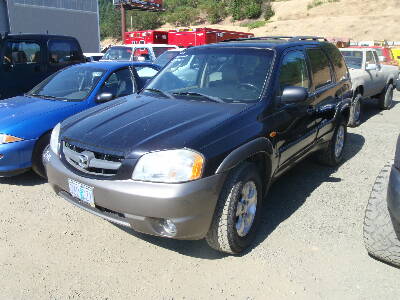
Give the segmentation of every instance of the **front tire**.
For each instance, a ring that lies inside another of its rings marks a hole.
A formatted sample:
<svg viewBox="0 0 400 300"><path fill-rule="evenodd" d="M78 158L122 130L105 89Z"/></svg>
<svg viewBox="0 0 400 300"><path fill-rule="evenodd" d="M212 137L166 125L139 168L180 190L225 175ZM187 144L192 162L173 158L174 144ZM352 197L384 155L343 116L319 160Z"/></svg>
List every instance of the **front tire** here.
<svg viewBox="0 0 400 300"><path fill-rule="evenodd" d="M242 252L251 245L255 237L260 220L261 211L262 193L263 189L259 171L254 163L245 162L232 170L226 181L216 206L211 226L206 236L206 240L210 247L218 251L233 254L238 254Z"/></svg>
<svg viewBox="0 0 400 300"><path fill-rule="evenodd" d="M47 180L47 176L45 168L43 164L43 154L50 142L50 134L46 134L39 139L35 146L32 156L32 168L35 173L41 177Z"/></svg>
<svg viewBox="0 0 400 300"><path fill-rule="evenodd" d="M364 222L363 230L364 244L370 256L392 265L400 266L400 225L398 222L391 218L387 205L387 199L386 199L391 167L388 163L381 171L375 182L366 208Z"/></svg>
<svg viewBox="0 0 400 300"><path fill-rule="evenodd" d="M379 105L380 109L384 110L388 110L392 107L393 103L393 94L394 88L393 84L388 84L386 88L382 93L379 98Z"/></svg>
<svg viewBox="0 0 400 300"><path fill-rule="evenodd" d="M317 156L318 161L322 164L334 167L338 166L343 161L344 151L347 139L347 128L344 122L340 122L336 127L333 135L326 148L318 153Z"/></svg>
<svg viewBox="0 0 400 300"><path fill-rule="evenodd" d="M361 94L357 94L353 101L350 109L350 113L348 125L350 127L356 127L361 123L362 109L362 96Z"/></svg>

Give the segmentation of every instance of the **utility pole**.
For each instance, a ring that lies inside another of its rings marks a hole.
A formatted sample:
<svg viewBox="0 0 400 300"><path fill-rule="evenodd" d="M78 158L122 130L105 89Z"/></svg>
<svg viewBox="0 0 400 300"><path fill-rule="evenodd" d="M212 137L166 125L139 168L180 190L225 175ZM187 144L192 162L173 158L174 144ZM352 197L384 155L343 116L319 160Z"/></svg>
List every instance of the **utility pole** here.
<svg viewBox="0 0 400 300"><path fill-rule="evenodd" d="M121 2L120 6L121 16L121 36L123 42L126 30L126 16L125 7Z"/></svg>

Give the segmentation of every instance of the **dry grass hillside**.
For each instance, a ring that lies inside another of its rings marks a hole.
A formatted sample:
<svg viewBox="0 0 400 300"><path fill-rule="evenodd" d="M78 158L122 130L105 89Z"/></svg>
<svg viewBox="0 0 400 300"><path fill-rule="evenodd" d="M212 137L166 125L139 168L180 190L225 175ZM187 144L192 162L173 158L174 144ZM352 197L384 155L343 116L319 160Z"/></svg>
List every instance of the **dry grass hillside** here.
<svg viewBox="0 0 400 300"><path fill-rule="evenodd" d="M315 35L329 37L336 37L351 38L355 40L393 40L400 41L400 0L340 0L339 2L327 3L308 9L308 5L314 0L282 0L277 2L273 2L273 7L276 15L264 26L250 30L246 27L239 26L244 22L232 22L228 19L221 23L212 25L213 27L228 30L234 30L252 32L257 36L274 35ZM163 28L172 28L167 25Z"/></svg>

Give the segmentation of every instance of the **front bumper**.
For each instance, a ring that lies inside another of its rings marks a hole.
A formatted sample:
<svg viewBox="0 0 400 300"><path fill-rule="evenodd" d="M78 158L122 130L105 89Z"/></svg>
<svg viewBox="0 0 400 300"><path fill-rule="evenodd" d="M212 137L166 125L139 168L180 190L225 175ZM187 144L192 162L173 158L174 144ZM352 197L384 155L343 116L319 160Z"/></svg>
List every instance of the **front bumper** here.
<svg viewBox="0 0 400 300"><path fill-rule="evenodd" d="M400 91L400 78L395 81L395 86L397 91Z"/></svg>
<svg viewBox="0 0 400 300"><path fill-rule="evenodd" d="M389 181L388 192L387 196L388 208L392 216L400 223L400 171L393 166L392 167L392 168Z"/></svg>
<svg viewBox="0 0 400 300"><path fill-rule="evenodd" d="M49 151L44 162L46 167L49 182L57 194L76 206L116 224L130 227L136 231L152 235L172 237L164 233L160 225L163 220L167 219L172 220L176 227L178 233L172 238L181 239L200 239L204 238L209 229L219 195L227 174L219 174L191 182L176 184L153 183L128 180L93 179L80 176L70 171L55 154ZM87 205L70 195L69 191L68 178L77 181L93 188L95 207Z"/></svg>
<svg viewBox="0 0 400 300"><path fill-rule="evenodd" d="M32 155L36 140L26 140L28 141L23 141L0 145L0 157L2 157L0 160L0 177L4 177L13 176L19 174L28 169L32 166Z"/></svg>

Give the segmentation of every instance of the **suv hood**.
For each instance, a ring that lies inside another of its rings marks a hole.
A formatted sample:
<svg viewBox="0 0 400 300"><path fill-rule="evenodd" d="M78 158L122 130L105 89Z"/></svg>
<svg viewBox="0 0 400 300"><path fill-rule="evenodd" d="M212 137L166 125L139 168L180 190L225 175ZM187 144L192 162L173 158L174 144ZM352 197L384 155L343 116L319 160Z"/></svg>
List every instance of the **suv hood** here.
<svg viewBox="0 0 400 300"><path fill-rule="evenodd" d="M147 152L166 149L171 149L187 147L196 149L196 138L202 135L206 135L209 131L247 107L243 104L223 104L208 102L150 97L139 95L132 95L108 104L81 113L66 120L63 124L61 138L91 150L96 151L102 150L126 156L130 154L134 157L140 156Z"/></svg>

